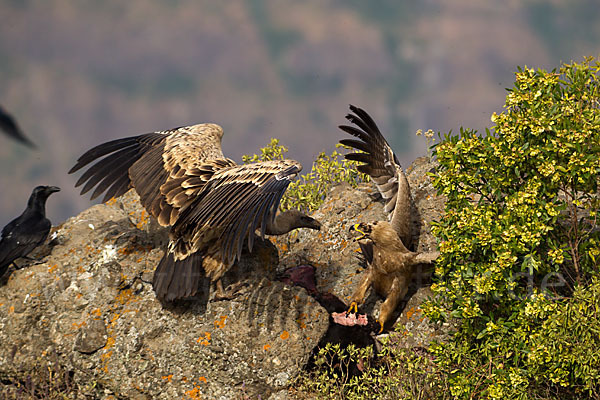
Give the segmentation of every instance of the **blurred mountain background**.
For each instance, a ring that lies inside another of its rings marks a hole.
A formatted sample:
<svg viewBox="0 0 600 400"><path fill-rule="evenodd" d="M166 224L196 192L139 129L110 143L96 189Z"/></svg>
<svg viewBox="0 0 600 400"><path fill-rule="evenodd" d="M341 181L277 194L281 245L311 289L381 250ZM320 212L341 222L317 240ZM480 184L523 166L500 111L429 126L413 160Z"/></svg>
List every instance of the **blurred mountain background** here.
<svg viewBox="0 0 600 400"><path fill-rule="evenodd" d="M336 128L343 121L350 102L371 112L405 166L427 151L424 138L414 136L416 130L457 131L462 126L485 130L494 111L500 111L517 66L552 69L572 60L581 61L584 55L600 55L600 9L595 0L515 0L488 2L426 0L422 1L376 0L234 0L224 1L170 0L159 1L131 0L0 0L0 102L18 121L26 135L39 146L34 151L0 134L0 227L21 213L32 188L38 184L59 185L63 190L48 201L48 217L56 224L92 205L73 188L78 176L66 175L78 156L94 145L112 139L202 122L215 122L224 127L224 154L240 162L242 155L256 153L274 136L290 149L288 156L302 162L306 172L319 151L331 152L343 133Z"/></svg>

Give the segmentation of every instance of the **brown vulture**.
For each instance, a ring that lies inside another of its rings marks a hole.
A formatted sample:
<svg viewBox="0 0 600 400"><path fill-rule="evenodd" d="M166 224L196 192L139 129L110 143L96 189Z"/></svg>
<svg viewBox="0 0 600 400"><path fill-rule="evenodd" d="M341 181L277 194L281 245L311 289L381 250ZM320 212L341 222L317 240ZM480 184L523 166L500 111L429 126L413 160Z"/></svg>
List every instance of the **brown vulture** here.
<svg viewBox="0 0 600 400"><path fill-rule="evenodd" d="M378 320L382 331L384 325L407 292L415 265L433 262L440 253L435 252L427 253L416 253L408 250L412 244L412 211L413 203L407 178L395 154L371 117L363 109L350 105L351 112L346 117L354 126L343 125L338 127L358 139L341 139L340 143L355 148L361 152L347 154L345 158L361 162L357 169L371 177L385 202L384 210L388 215L388 221L379 221L354 225L353 229L363 234L359 239L361 251L367 262L367 268L351 299L350 311L364 302L367 291L372 285L377 293L385 297L385 301L381 306Z"/></svg>
<svg viewBox="0 0 600 400"><path fill-rule="evenodd" d="M278 213L279 202L289 184L301 170L301 164L292 160L276 160L239 165L224 156L221 149L222 128L216 124L206 123L114 140L94 147L81 156L69 174L97 160L77 181L76 186L84 184L81 195L95 187L92 200L105 191L104 201L124 194L131 186L136 190L144 207L161 225L170 227L168 247L154 273L153 287L158 299L169 301L194 296L199 291L202 280L207 276L216 286L216 298L225 297L220 277L240 258L245 240L251 252L257 229L262 237L266 234L279 235L301 227L320 229L319 222L296 210Z"/></svg>

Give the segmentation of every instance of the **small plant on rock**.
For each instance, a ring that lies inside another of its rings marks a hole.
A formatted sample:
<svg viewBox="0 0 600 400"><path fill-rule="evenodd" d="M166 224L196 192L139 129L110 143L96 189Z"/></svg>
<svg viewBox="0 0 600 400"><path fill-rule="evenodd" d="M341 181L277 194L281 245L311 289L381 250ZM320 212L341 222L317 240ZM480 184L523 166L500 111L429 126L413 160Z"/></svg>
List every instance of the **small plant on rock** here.
<svg viewBox="0 0 600 400"><path fill-rule="evenodd" d="M313 212L322 204L329 189L336 184L345 182L355 187L361 182L369 182L369 176L356 170L357 161L345 160L342 154L335 150L329 155L322 151L314 161L310 172L302 175L295 181L290 184L279 205L283 211L295 208L305 212ZM246 155L242 157L243 163L274 160L281 160L288 151L287 147L280 145L278 139L271 139L270 143L261 149L261 154ZM345 147L339 144L335 147Z"/></svg>

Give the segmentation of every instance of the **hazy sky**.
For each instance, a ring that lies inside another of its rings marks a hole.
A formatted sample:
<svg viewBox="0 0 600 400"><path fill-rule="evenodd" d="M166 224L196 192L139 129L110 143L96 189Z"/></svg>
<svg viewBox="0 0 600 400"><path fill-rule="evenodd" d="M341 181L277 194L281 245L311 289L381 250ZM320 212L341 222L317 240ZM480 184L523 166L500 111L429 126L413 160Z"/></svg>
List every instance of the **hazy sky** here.
<svg viewBox="0 0 600 400"><path fill-rule="evenodd" d="M225 127L224 153L239 161L242 154L256 152L275 136L290 148L289 156L302 162L306 173L318 151L331 152L343 134L338 129L351 102L371 112L406 167L426 150L425 141L413 135L417 129L447 132L463 126L480 130L491 126L490 114L501 111L507 87L511 87L516 66L553 69L562 62L600 54L599 9L593 1L511 1L505 2L439 1L411 2L346 0L317 1L261 0L217 2L184 0L176 1L83 1L51 0L0 1L0 103L17 117L25 132L40 147L35 152L0 136L0 227L21 213L32 188L38 184L58 185L64 190L49 199L48 215L55 224L92 205L87 198L79 196L73 186L77 178L66 174L79 155L94 145L107 140L195 123L215 122Z"/></svg>

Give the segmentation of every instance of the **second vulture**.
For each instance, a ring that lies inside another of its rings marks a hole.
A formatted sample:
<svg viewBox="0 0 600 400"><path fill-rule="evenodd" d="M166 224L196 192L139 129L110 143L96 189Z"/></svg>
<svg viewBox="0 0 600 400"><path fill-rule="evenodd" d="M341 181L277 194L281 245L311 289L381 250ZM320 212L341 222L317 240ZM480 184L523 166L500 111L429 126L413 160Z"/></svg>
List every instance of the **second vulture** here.
<svg viewBox="0 0 600 400"><path fill-rule="evenodd" d="M104 201L123 194L132 187L136 190L145 209L163 226L170 226L168 247L154 273L153 287L158 299L170 301L196 295L205 276L215 283L217 291L214 297L219 298L226 296L220 279L240 257L245 241L251 252L257 229L261 236L284 234L296 228L321 229L318 221L296 210L278 212L279 203L287 187L303 168L294 160L277 160L238 165L232 160L224 157L221 149L222 129L218 124L204 123L114 140L96 146L81 156L69 173L74 172L94 162L79 179L76 186L84 184L81 195L95 187L92 200L104 192Z"/></svg>
<svg viewBox="0 0 600 400"><path fill-rule="evenodd" d="M352 296L350 310L357 310L357 305L364 302L367 291L372 285L376 292L386 297L380 308L378 320L382 331L385 324L408 291L408 287L416 265L430 263L438 257L438 252L415 253L407 249L412 248L412 234L413 202L408 181L395 154L371 117L363 109L350 105L351 112L345 118L355 126L342 125L338 127L358 139L340 139L341 143L361 152L347 154L345 158L361 162L357 169L371 177L385 202L384 210L388 215L388 221L377 221L370 223L362 223L354 225L353 229L363 234L358 243L367 262L367 268L357 288Z"/></svg>

